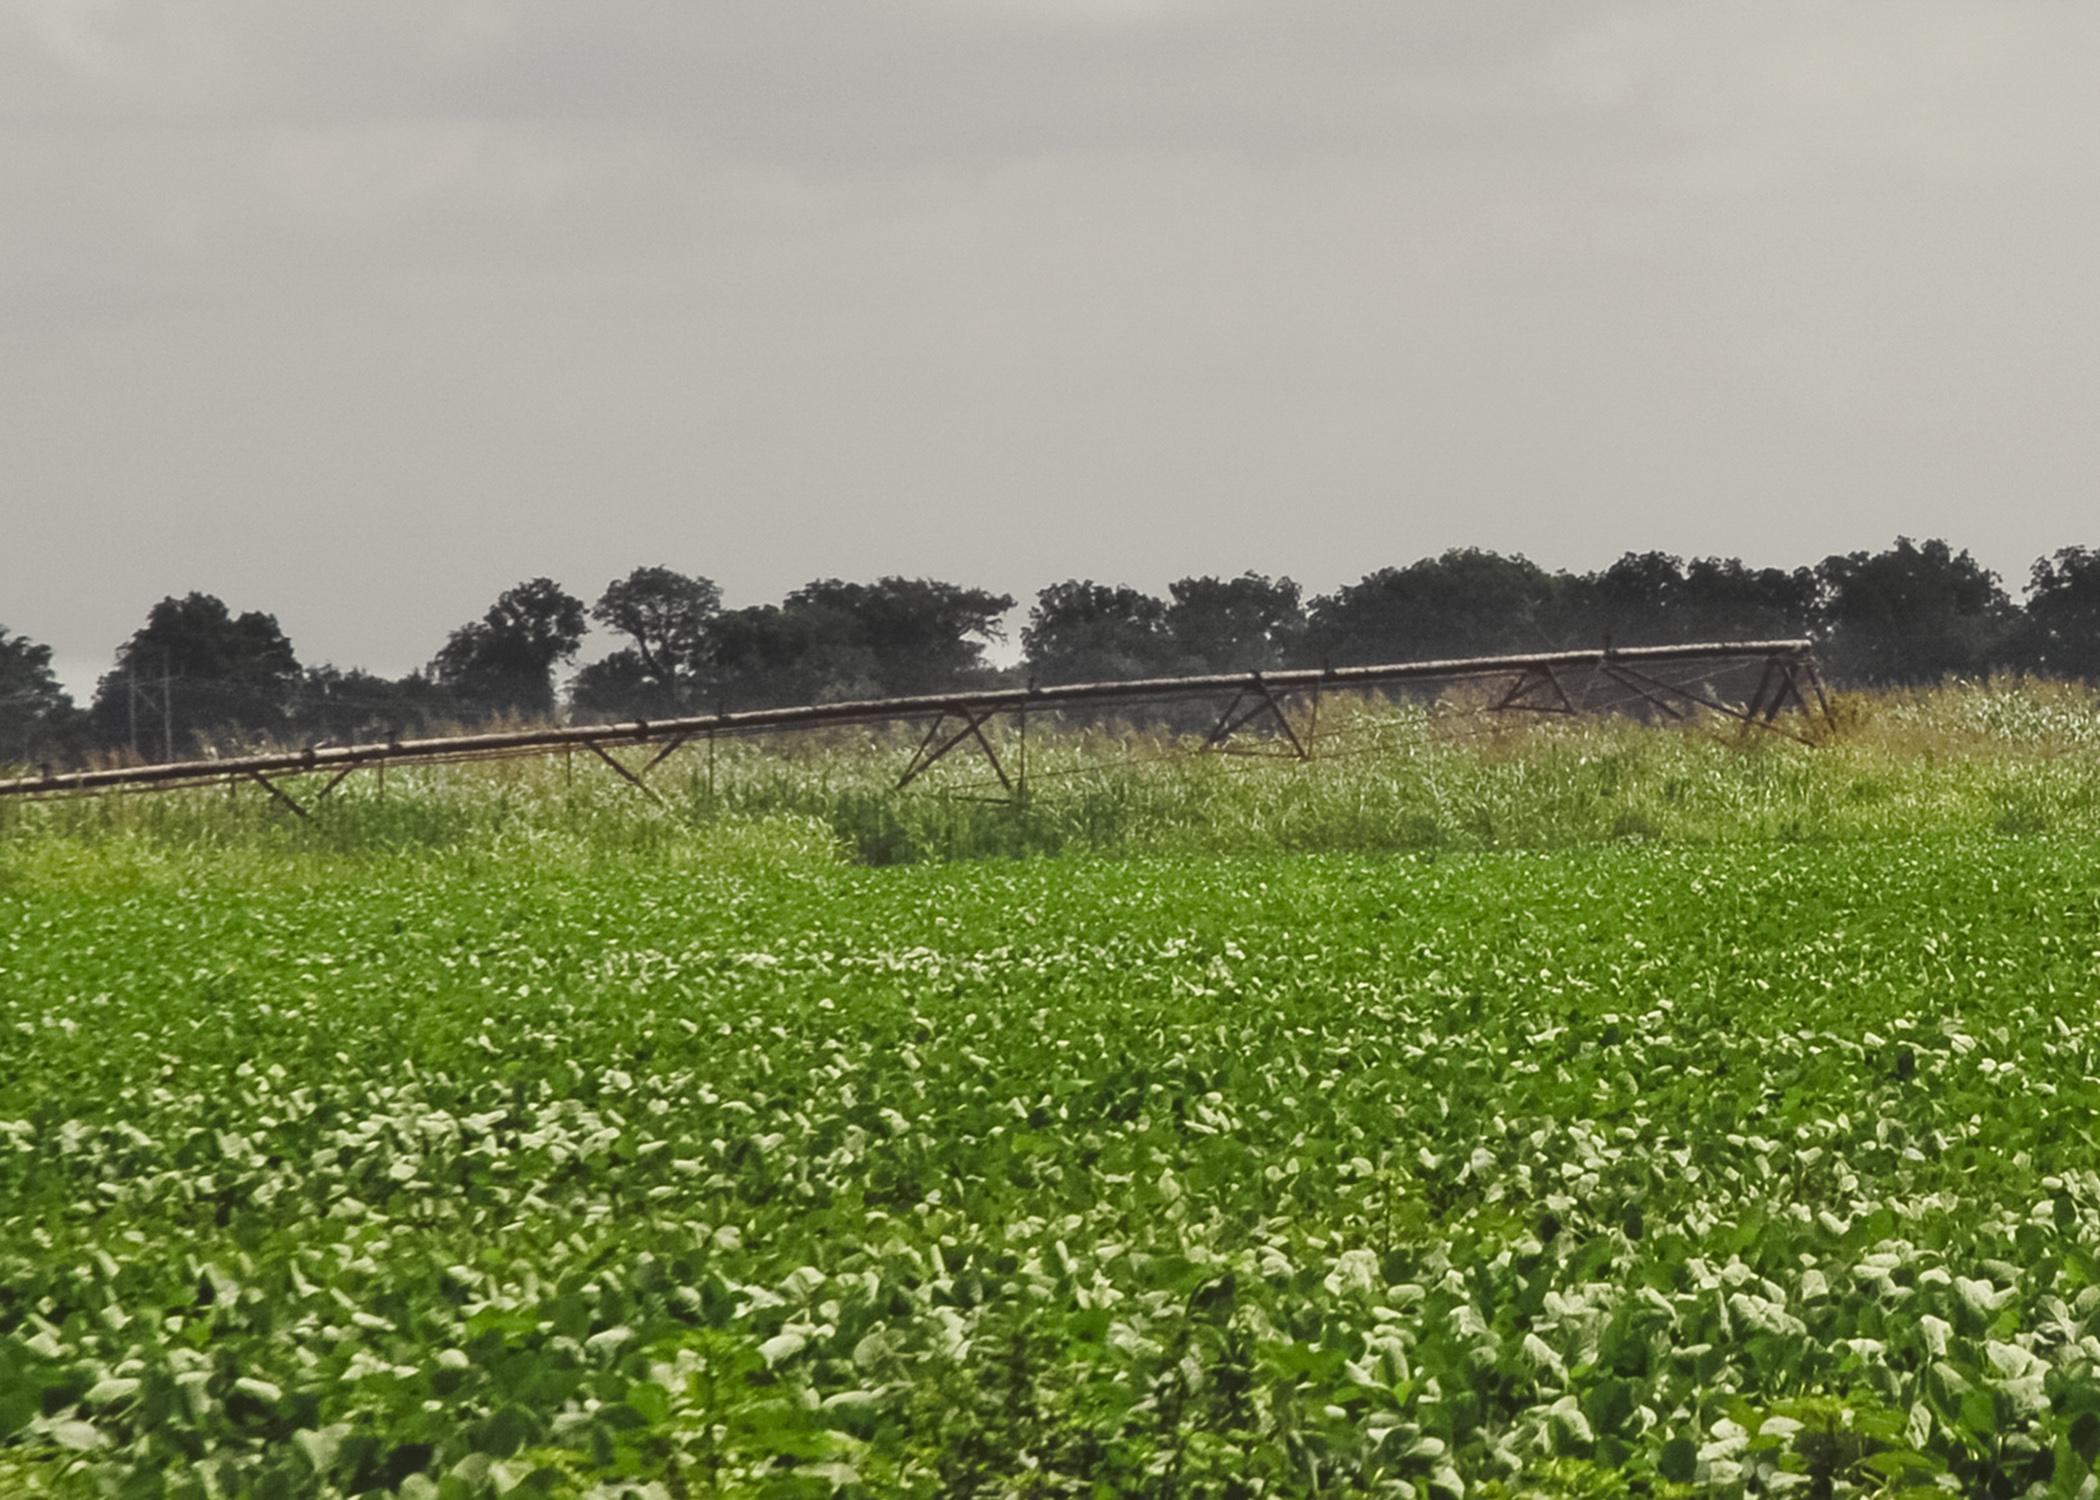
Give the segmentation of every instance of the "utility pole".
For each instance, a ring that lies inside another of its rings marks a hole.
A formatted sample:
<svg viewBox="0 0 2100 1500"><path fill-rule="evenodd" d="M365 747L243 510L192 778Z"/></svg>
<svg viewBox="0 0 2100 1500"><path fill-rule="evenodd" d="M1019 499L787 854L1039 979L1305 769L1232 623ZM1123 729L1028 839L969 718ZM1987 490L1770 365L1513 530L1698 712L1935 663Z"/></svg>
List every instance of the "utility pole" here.
<svg viewBox="0 0 2100 1500"><path fill-rule="evenodd" d="M164 649L163 656L162 690L163 730L163 763L174 761L172 750L173 720L171 684L172 680L171 663L171 653Z"/></svg>
<svg viewBox="0 0 2100 1500"><path fill-rule="evenodd" d="M135 670L128 665L125 672L127 691L130 745L135 762L140 759L138 732L138 694Z"/></svg>

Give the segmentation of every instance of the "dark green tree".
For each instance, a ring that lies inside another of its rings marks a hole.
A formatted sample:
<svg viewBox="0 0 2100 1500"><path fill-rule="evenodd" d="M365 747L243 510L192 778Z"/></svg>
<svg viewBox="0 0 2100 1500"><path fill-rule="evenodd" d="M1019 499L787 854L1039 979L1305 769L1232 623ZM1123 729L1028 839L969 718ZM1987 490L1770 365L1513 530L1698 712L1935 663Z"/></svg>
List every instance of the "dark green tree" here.
<svg viewBox="0 0 2100 1500"><path fill-rule="evenodd" d="M1982 674L2000 661L2018 618L1996 575L1980 565L1966 550L1956 553L1945 541L1933 538L1921 544L1900 536L1893 547L1879 553L1856 552L1828 557L1816 569L1818 617L1832 678L1849 683L1897 685L1933 682L1949 674Z"/></svg>
<svg viewBox="0 0 2100 1500"><path fill-rule="evenodd" d="M1684 607L1685 576L1682 561L1669 553L1626 553L1602 572L1571 576L1563 579L1556 610L1557 628L1550 632L1560 644L1597 645L1607 637L1617 645L1661 644L1689 639L1692 627Z"/></svg>
<svg viewBox="0 0 2100 1500"><path fill-rule="evenodd" d="M1652 552L1625 554L1604 571L1564 577L1553 639L1567 645L1596 645L1607 636L1617 645L1677 644L1712 640L1794 638L1808 634L1813 622L1816 583L1810 570L1751 569L1735 558L1705 557L1685 563L1671 554Z"/></svg>
<svg viewBox="0 0 2100 1500"><path fill-rule="evenodd" d="M820 679L813 666L808 620L769 603L723 611L715 620L713 662L718 707L741 709L772 707L815 701Z"/></svg>
<svg viewBox="0 0 2100 1500"><path fill-rule="evenodd" d="M922 694L982 684L990 676L983 657L987 644L1003 638L1003 617L1014 605L1010 596L929 579L886 577L871 583L819 579L789 594L781 604L726 612L715 621L713 662L720 675L720 696L734 707Z"/></svg>
<svg viewBox="0 0 2100 1500"><path fill-rule="evenodd" d="M53 757L69 742L73 729L74 705L51 669L52 648L19 635L12 635L0 625L0 763L28 764Z"/></svg>
<svg viewBox="0 0 2100 1500"><path fill-rule="evenodd" d="M2084 547L2069 547L2037 560L2031 568L2024 617L2009 655L2014 664L2045 674L2091 680L2100 679L2100 552Z"/></svg>
<svg viewBox="0 0 2100 1500"><path fill-rule="evenodd" d="M304 670L294 695L290 732L295 739L312 744L368 743L441 732L458 717L458 705L449 690L419 672L395 680L357 669L344 670L325 664Z"/></svg>
<svg viewBox="0 0 2100 1500"><path fill-rule="evenodd" d="M571 688L572 702L579 711L595 717L664 717L690 711L708 697L712 689L713 624L720 611L720 591L711 580L661 567L642 567L609 584L591 611L592 618L622 635L629 644L580 670Z"/></svg>
<svg viewBox="0 0 2100 1500"><path fill-rule="evenodd" d="M504 591L480 619L457 628L431 663L431 676L454 694L465 711L482 715L501 714L540 718L550 717L555 707L554 668L574 658L586 629L584 605L549 578L537 577Z"/></svg>
<svg viewBox="0 0 2100 1500"><path fill-rule="evenodd" d="M1684 620L1678 640L1713 640L1791 639L1808 635L1816 625L1817 580L1811 569L1750 568L1736 558L1696 558L1686 566L1675 607Z"/></svg>
<svg viewBox="0 0 2100 1500"><path fill-rule="evenodd" d="M638 651L624 647L579 668L569 684L569 702L581 722L600 722L671 718L683 712L696 700L691 688L684 684L669 687L649 670Z"/></svg>
<svg viewBox="0 0 2100 1500"><path fill-rule="evenodd" d="M818 656L811 666L820 682L819 697L904 696L974 685L984 679L984 648L1004 636L1003 618L1015 605L1011 596L934 580L890 576L868 584L829 579L815 581L788 595L781 608L804 623L809 646Z"/></svg>
<svg viewBox="0 0 2100 1500"><path fill-rule="evenodd" d="M1532 650L1569 643L1556 613L1563 581L1524 558L1471 548L1455 549L1401 568L1385 568L1312 603L1310 626L1313 648L1319 658L1336 665L1449 658Z"/></svg>
<svg viewBox="0 0 2100 1500"><path fill-rule="evenodd" d="M1127 586L1098 584L1090 580L1069 580L1041 589L1021 634L1029 671L1043 684L1115 680L1172 673L1176 665L1175 643L1167 624L1168 607L1164 601Z"/></svg>
<svg viewBox="0 0 2100 1500"><path fill-rule="evenodd" d="M97 737L105 744L129 747L142 756L175 759L194 752L203 743L284 735L301 674L293 647L272 615L250 611L235 616L221 599L200 592L178 598L166 597L152 608L145 624L118 649L114 669L100 680L90 714Z"/></svg>
<svg viewBox="0 0 2100 1500"><path fill-rule="evenodd" d="M1292 580L1248 572L1230 580L1209 576L1184 578L1171 584L1163 623L1174 648L1179 669L1192 673L1270 670L1290 664L1302 653L1305 619L1299 586Z"/></svg>

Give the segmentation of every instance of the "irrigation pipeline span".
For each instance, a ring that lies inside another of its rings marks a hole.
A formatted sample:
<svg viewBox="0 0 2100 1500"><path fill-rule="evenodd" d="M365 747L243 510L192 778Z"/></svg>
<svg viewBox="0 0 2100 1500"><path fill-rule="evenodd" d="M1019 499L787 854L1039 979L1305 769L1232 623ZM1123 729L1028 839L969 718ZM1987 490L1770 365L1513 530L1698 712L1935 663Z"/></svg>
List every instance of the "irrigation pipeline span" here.
<svg viewBox="0 0 2100 1500"><path fill-rule="evenodd" d="M1218 699L1225 704L1203 744L1217 750L1241 733L1266 735L1288 757L1313 758L1312 725L1293 722L1292 705L1325 691L1432 690L1463 683L1507 684L1484 711L1577 714L1634 706L1680 720L1714 713L1738 722L1740 734L1756 729L1806 740L1780 717L1791 707L1802 721L1831 714L1811 641L1788 639L1581 650L1370 665L1089 682L828 703L671 718L480 733L56 773L0 781L0 798L41 798L155 790L254 781L296 813L310 811L277 783L286 778L330 775L311 801L318 802L357 769L395 764L434 764L587 749L642 791L647 774L682 746L721 737L924 720L928 727L898 784L901 789L959 747L980 752L1009 794L1019 786L984 731L995 718L1077 709ZM1758 673L1747 697L1733 698L1714 685L1732 673ZM610 752L638 746L658 747L645 764L633 767Z"/></svg>

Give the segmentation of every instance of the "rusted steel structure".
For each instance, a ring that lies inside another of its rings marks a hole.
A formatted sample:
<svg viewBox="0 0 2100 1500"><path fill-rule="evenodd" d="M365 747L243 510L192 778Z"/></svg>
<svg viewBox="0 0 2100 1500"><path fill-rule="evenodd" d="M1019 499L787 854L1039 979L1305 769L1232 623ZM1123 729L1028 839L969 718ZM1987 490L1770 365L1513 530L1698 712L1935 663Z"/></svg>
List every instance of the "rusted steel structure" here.
<svg viewBox="0 0 2100 1500"><path fill-rule="evenodd" d="M1327 692L1437 692L1466 683L1502 689L1483 711L1567 714L1635 708L1682 721L1710 713L1735 722L1741 735L1757 730L1809 741L1780 717L1791 708L1803 724L1831 711L1810 641L1790 639L1580 650L1369 665L1030 686L617 722L344 745L315 745L302 750L46 774L0 782L0 798L49 798L255 782L290 811L306 816L356 770L586 751L645 794L648 774L682 748L724 738L834 727L924 722L927 727L897 785L905 788L964 746L982 756L1006 794L1024 790L1027 765L1007 766L985 730L995 719L1012 718L1025 730L1028 716L1222 700L1224 706L1200 746L1225 752L1239 736L1266 734L1270 753L1304 761L1317 757L1316 714L1294 722L1292 709ZM1719 678L1755 671L1759 675L1749 696L1735 702L1712 685ZM280 784L293 778L324 778L303 802ZM613 752L653 747L638 766Z"/></svg>

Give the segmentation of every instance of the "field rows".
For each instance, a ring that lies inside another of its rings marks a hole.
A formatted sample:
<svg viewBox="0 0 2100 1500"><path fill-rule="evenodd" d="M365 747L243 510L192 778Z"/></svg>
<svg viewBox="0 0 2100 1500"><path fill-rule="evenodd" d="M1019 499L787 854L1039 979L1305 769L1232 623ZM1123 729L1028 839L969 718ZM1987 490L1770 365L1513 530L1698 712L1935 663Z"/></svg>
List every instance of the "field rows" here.
<svg viewBox="0 0 2100 1500"><path fill-rule="evenodd" d="M0 1435L0 1474L69 1494L78 1474L148 1493L652 1494L1467 1493L1520 1482L1579 1494L1802 1481L1827 1494L1934 1475L1974 1493L2079 1487L2100 1442L2100 1177L2095 1174L2100 895L2091 855L2067 843L2000 841L1803 850L1613 848L1534 855L945 866L905 870L407 863L210 882L167 868L0 885Z"/></svg>

